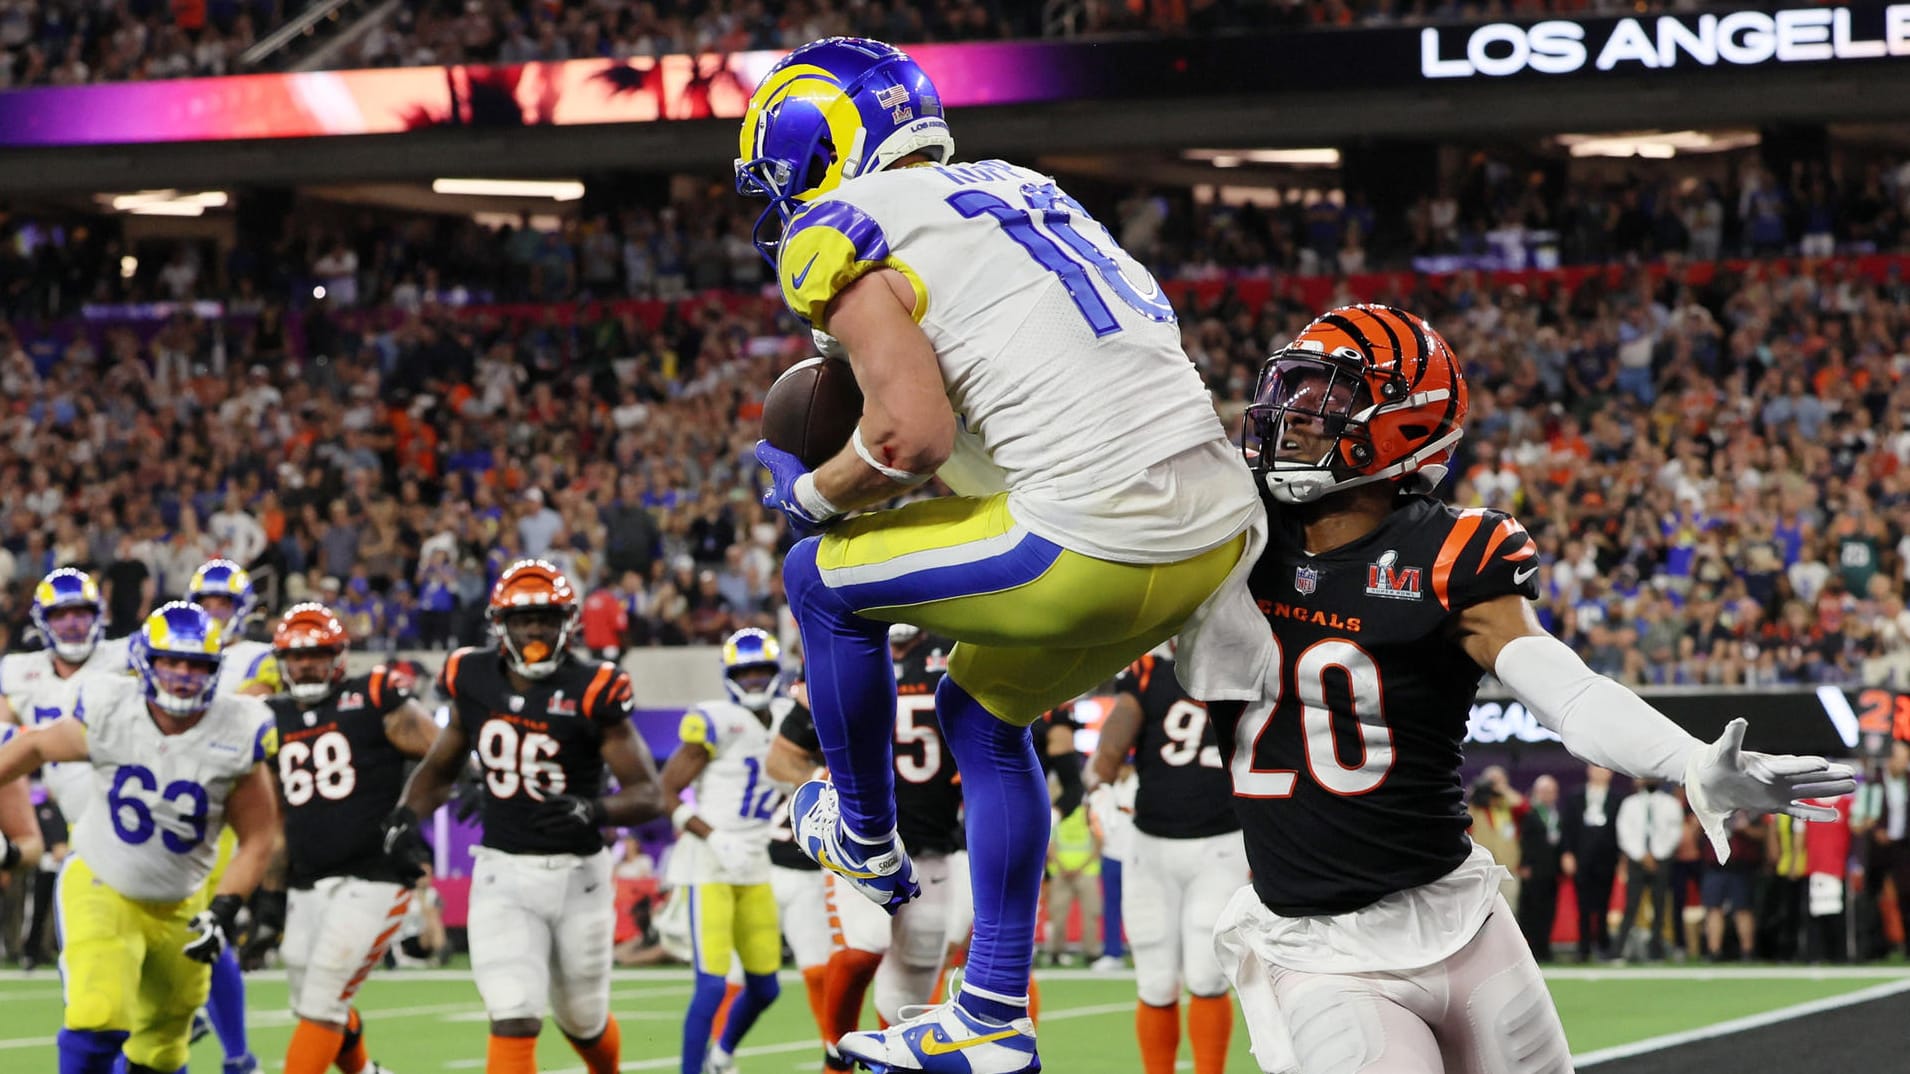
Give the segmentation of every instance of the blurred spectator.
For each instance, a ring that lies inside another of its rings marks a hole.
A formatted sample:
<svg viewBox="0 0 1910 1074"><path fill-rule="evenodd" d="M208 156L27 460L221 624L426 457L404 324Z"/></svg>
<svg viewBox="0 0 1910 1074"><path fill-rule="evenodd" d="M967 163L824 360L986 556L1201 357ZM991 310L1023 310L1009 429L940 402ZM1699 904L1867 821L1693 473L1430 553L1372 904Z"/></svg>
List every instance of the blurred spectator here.
<svg viewBox="0 0 1910 1074"><path fill-rule="evenodd" d="M1521 881L1517 914L1522 933L1537 959L1542 962L1552 961L1551 939L1556 918L1559 877L1562 853L1562 825L1558 784L1552 776L1542 775L1535 779L1527 799L1529 808L1520 822L1518 875Z"/></svg>
<svg viewBox="0 0 1910 1074"><path fill-rule="evenodd" d="M1910 743L1898 742L1885 762L1876 770L1877 778L1861 784L1851 809L1851 832L1865 836L1866 859L1864 881L1865 895L1875 904L1880 904L1893 893L1900 916L1910 916L1905 909L1910 906ZM1905 947L1910 950L1910 938L1905 939Z"/></svg>
<svg viewBox="0 0 1910 1074"><path fill-rule="evenodd" d="M1522 798L1510 790L1504 768L1490 766L1472 785L1468 793L1468 810L1471 820L1470 834L1473 842L1487 850L1508 875L1501 883L1501 892L1509 904L1516 906L1519 902L1521 868L1519 818L1524 803Z"/></svg>
<svg viewBox="0 0 1910 1074"><path fill-rule="evenodd" d="M1707 958L1714 962L1721 961L1726 957L1725 919L1728 912L1733 923L1738 959L1750 961L1756 956L1755 884L1765 862L1765 819L1734 814L1729 822L1728 863L1720 864L1708 838L1702 845L1704 870L1701 882L1705 919Z"/></svg>
<svg viewBox="0 0 1910 1074"><path fill-rule="evenodd" d="M1561 813L1562 873L1573 880L1577 902L1578 959L1580 963L1612 957L1607 914L1616 873L1619 853L1614 822L1622 798L1611 786L1611 770L1588 764L1586 785L1569 796Z"/></svg>
<svg viewBox="0 0 1910 1074"><path fill-rule="evenodd" d="M1837 810L1836 820L1812 822L1808 827L1805 842L1807 873L1803 907L1804 929L1802 958L1812 964L1824 962L1842 963L1847 960L1846 919L1848 873L1852 850L1851 819L1855 795L1834 800L1810 799L1807 804L1821 805Z"/></svg>
<svg viewBox="0 0 1910 1074"><path fill-rule="evenodd" d="M1664 938L1668 934L1676 941L1677 929L1671 918L1670 867L1683 831L1682 805L1655 780L1641 780L1619 807L1616 818L1616 836L1619 849L1626 859L1626 905L1618 931L1622 938L1621 957L1635 961L1664 958ZM1648 929L1641 923L1638 911L1648 898L1652 920Z"/></svg>

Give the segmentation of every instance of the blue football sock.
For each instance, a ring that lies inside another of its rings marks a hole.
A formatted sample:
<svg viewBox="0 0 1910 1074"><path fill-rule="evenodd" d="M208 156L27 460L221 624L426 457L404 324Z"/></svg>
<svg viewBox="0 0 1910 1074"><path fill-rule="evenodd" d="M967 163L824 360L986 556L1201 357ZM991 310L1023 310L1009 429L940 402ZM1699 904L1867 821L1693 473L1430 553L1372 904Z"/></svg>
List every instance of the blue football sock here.
<svg viewBox="0 0 1910 1074"><path fill-rule="evenodd" d="M742 1039L764 1010L778 998L780 988L776 972L765 974L745 974L745 987L732 1002L719 1042L724 1051L733 1054L739 1046Z"/></svg>
<svg viewBox="0 0 1910 1074"><path fill-rule="evenodd" d="M245 991L243 977L236 954L229 946L212 965L210 990L207 1006L208 1015L219 1038L225 1056L230 1060L250 1055L245 1018Z"/></svg>
<svg viewBox="0 0 1910 1074"><path fill-rule="evenodd" d="M121 1048L130 1034L123 1030L77 1030L62 1028L56 1036L59 1058L59 1074L109 1074L115 1067L116 1062L124 1064Z"/></svg>
<svg viewBox="0 0 1910 1074"><path fill-rule="evenodd" d="M893 747L896 695L893 667L887 644L887 624L860 616L822 582L816 562L816 539L806 539L792 548L784 563L784 587L802 637L809 702L820 743L838 796L844 825L852 834L874 841L891 835L896 825L893 783Z"/></svg>
<svg viewBox="0 0 1910 1074"><path fill-rule="evenodd" d="M699 972L696 976L692 998L684 1017L681 1053L681 1074L701 1074L715 1018L722 1004L726 991L726 983L724 977Z"/></svg>
<svg viewBox="0 0 1910 1074"><path fill-rule="evenodd" d="M951 677L944 677L936 692L936 711L946 741L961 773L974 900L974 934L968 955L962 1006L973 1014L1000 1021L1023 1016L1034 951L1034 936L1050 828L1049 794L1028 727L1016 727L991 714Z"/></svg>
<svg viewBox="0 0 1910 1074"><path fill-rule="evenodd" d="M1121 913L1123 890L1122 862L1118 859L1103 857L1101 874L1104 892L1103 937L1103 954L1109 957L1121 958L1125 955L1124 924Z"/></svg>

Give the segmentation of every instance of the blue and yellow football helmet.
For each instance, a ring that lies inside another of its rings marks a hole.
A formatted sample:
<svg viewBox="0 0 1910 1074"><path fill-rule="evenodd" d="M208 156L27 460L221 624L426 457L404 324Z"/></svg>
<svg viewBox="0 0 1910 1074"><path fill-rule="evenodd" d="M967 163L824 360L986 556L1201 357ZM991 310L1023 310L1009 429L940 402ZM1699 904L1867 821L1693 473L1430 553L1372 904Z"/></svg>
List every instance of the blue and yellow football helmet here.
<svg viewBox="0 0 1910 1074"><path fill-rule="evenodd" d="M156 609L133 637L129 654L133 668L143 682L147 699L161 710L176 716L189 716L205 710L213 700L223 657L222 623L196 604L177 600ZM155 668L153 660L163 657L179 657L202 667L183 675Z"/></svg>
<svg viewBox="0 0 1910 1074"><path fill-rule="evenodd" d="M722 660L725 686L732 699L741 706L760 713L781 693L785 680L780 660L781 654L780 645L772 635L758 628L745 628L730 635L722 646Z"/></svg>
<svg viewBox="0 0 1910 1074"><path fill-rule="evenodd" d="M81 664L91 657L105 630L100 591L94 579L84 572L70 567L57 569L45 576L36 588L30 612L31 621L58 657L71 664ZM52 621L54 611L74 608L91 609L92 617L84 626L67 620L56 628Z"/></svg>
<svg viewBox="0 0 1910 1074"><path fill-rule="evenodd" d="M231 601L232 611L228 614L222 615L208 607L207 612L222 625L222 636L227 644L242 637L243 625L257 608L258 600L248 572L231 559L219 558L204 563L193 574L186 592L186 600L196 605L202 605L205 597L225 597Z"/></svg>
<svg viewBox="0 0 1910 1074"><path fill-rule="evenodd" d="M757 221L753 239L773 269L784 224L806 203L837 188L845 180L885 169L907 155L920 153L945 164L952 159L954 144L936 88L916 61L891 45L864 38L833 37L797 48L770 70L753 93L742 124L735 170L738 193L771 202Z"/></svg>

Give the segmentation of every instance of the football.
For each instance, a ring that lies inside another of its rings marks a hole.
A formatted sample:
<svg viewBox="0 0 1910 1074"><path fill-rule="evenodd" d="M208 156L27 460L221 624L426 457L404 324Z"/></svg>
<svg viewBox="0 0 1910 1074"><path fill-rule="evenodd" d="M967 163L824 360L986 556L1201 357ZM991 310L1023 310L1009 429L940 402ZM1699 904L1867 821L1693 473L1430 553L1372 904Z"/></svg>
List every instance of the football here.
<svg viewBox="0 0 1910 1074"><path fill-rule="evenodd" d="M762 416L762 437L771 444L799 457L812 470L839 452L848 442L862 414L863 397L847 361L814 356L791 367L772 384L764 400Z"/></svg>

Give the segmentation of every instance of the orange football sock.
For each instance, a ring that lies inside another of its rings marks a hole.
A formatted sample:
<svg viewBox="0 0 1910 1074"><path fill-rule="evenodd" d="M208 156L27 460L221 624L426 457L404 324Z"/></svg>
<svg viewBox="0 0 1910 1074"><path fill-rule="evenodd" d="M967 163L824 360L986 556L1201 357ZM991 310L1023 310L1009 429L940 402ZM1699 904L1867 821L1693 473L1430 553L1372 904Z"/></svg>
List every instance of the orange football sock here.
<svg viewBox="0 0 1910 1074"><path fill-rule="evenodd" d="M588 1074L617 1074L620 1064L620 1028L614 1017L610 1017L603 1031L594 1041L587 1044L568 1038L572 1047L583 1060Z"/></svg>
<svg viewBox="0 0 1910 1074"><path fill-rule="evenodd" d="M1137 1002L1135 1023L1144 1074L1174 1074L1181 1034L1179 1007L1177 1003L1169 1006L1153 1006L1143 1002Z"/></svg>
<svg viewBox="0 0 1910 1074"><path fill-rule="evenodd" d="M1188 1006L1188 1033L1193 1059L1195 1074L1223 1074L1226 1066L1234 1022L1234 1010L1230 997L1225 993L1210 997L1192 996Z"/></svg>
<svg viewBox="0 0 1910 1074"><path fill-rule="evenodd" d="M287 1048L284 1069L291 1074L324 1074L339 1055L345 1033L301 1018L296 1024Z"/></svg>
<svg viewBox="0 0 1910 1074"><path fill-rule="evenodd" d="M1031 977L1028 984L1028 1015L1031 1021L1038 1024L1040 1008L1040 994L1037 982Z"/></svg>
<svg viewBox="0 0 1910 1074"><path fill-rule="evenodd" d="M826 999L827 965L823 964L804 968L802 972L805 988L812 1015L820 1033L826 1034L828 1022Z"/></svg>
<svg viewBox="0 0 1910 1074"><path fill-rule="evenodd" d="M720 1038L724 1029L729 1011L734 1000L741 991L741 985L730 981L726 986L725 994L712 1021L711 1040L716 1040Z"/></svg>
<svg viewBox="0 0 1910 1074"><path fill-rule="evenodd" d="M868 990L883 957L876 953L844 948L833 953L827 965L825 1042L833 1043L857 1028Z"/></svg>
<svg viewBox="0 0 1910 1074"><path fill-rule="evenodd" d="M336 1064L343 1074L359 1074L369 1066L369 1059L363 1043L363 1020L356 1008L350 1008L341 1046L338 1050Z"/></svg>
<svg viewBox="0 0 1910 1074"><path fill-rule="evenodd" d="M487 1053L486 1074L536 1074L536 1037L501 1037L494 1034L489 1037Z"/></svg>

